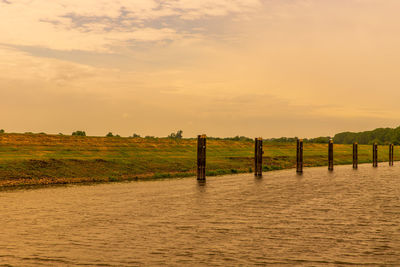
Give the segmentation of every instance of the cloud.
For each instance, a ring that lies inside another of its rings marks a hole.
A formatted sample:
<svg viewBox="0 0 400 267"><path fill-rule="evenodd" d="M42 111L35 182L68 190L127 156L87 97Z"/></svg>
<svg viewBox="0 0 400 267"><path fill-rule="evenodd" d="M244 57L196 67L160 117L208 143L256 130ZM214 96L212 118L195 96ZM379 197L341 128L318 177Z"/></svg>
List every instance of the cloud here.
<svg viewBox="0 0 400 267"><path fill-rule="evenodd" d="M40 0L1 0L0 5L0 15L2 22L0 26L0 43L12 45L37 46L62 50L111 51L111 47L125 45L130 42L137 41L154 42L166 40L176 40L180 38L190 37L190 29L184 32L180 32L172 24L163 26L162 20L166 21L172 17L182 20L193 20L208 17L218 17L249 12L260 4L259 0L222 0L217 2L209 0L198 1L182 0L162 2L153 0L117 0L113 1L103 0L56 0L52 1ZM158 21L159 27L148 27Z"/></svg>

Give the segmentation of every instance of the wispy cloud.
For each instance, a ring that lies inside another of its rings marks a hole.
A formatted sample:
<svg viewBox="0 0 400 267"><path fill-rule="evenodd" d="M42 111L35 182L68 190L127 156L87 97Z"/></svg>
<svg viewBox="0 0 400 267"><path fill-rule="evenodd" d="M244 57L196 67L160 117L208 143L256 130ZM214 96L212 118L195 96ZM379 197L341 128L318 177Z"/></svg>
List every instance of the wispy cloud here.
<svg viewBox="0 0 400 267"><path fill-rule="evenodd" d="M39 0L1 0L0 5L0 16L2 20L0 27L0 42L15 45L22 45L41 46L54 49L66 50L107 51L112 47L133 41L147 41L151 42L169 40L174 40L187 37L192 33L190 27L184 31L177 28L172 22L174 17L180 20L196 20L211 17L220 17L250 12L260 5L259 0L222 0L217 2L209 0L197 1L188 0L166 1L144 0L118 0L114 1L98 0L57 0L53 1Z"/></svg>

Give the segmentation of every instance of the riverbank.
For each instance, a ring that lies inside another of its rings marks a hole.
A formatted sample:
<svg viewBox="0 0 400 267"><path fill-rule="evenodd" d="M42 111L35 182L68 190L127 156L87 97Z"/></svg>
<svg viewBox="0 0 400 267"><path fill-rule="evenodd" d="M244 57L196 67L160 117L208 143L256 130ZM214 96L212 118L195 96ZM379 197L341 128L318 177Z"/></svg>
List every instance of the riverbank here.
<svg viewBox="0 0 400 267"><path fill-rule="evenodd" d="M0 187L5 187L27 185L37 185L123 181L194 176L196 168L197 139L139 138L107 137L86 137L59 135L31 134L0 134ZM207 142L207 176L253 172L254 141L215 140L210 138ZM263 171L289 169L295 167L296 148L294 143L264 143ZM304 161L305 167L323 166L327 164L327 144L304 144ZM336 144L334 150L334 161L335 165L352 164L352 146ZM359 145L359 163L371 163L372 153L371 145ZM379 161L388 161L388 146L379 146ZM400 151L395 149L395 159L399 158Z"/></svg>

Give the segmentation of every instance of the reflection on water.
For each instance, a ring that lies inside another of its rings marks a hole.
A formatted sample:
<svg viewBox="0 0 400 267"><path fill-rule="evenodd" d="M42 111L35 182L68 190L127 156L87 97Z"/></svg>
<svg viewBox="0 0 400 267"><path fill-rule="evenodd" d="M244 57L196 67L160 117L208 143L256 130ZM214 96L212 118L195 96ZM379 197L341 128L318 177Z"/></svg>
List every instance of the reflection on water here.
<svg viewBox="0 0 400 267"><path fill-rule="evenodd" d="M200 199L200 202L203 197L204 199L204 196L207 190L207 185L206 181L197 181L197 187L196 185L197 193L196 195L195 193L195 197Z"/></svg>
<svg viewBox="0 0 400 267"><path fill-rule="evenodd" d="M194 178L175 180L123 183L86 186L74 186L0 192L0 263L18 266L28 265L57 266L79 265L100 266L175 265L211 265L220 266L269 264L306 265L345 264L400 265L400 167L381 166L375 170L369 165L362 165L356 172L349 166L335 167L335 171L331 173L325 168L304 169L304 174L300 176L293 170L265 173L262 179L256 179L251 174L208 178L207 182L199 182Z"/></svg>

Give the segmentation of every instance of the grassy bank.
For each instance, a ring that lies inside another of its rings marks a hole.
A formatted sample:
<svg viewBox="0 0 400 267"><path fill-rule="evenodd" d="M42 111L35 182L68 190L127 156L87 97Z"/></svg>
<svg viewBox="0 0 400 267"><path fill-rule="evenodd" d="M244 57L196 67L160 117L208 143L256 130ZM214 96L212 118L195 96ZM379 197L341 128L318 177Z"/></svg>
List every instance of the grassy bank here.
<svg viewBox="0 0 400 267"><path fill-rule="evenodd" d="M178 177L191 176L195 174L196 164L196 144L197 140L191 139L176 140L172 139L157 139L106 137L86 137L55 135L27 134L0 134L0 186L6 186L40 184L117 181L156 178ZM253 168L254 144L248 141L216 140L207 140L207 176L235 173L251 172ZM295 166L295 153L296 149L294 143L264 143L264 171L292 168ZM304 144L304 160L305 166L323 166L327 164L327 144ZM335 145L334 154L335 164L352 164L352 145ZM371 162L372 150L370 145L359 145L359 163ZM379 146L379 161L388 161L388 146ZM395 150L395 159L399 158L400 151Z"/></svg>

